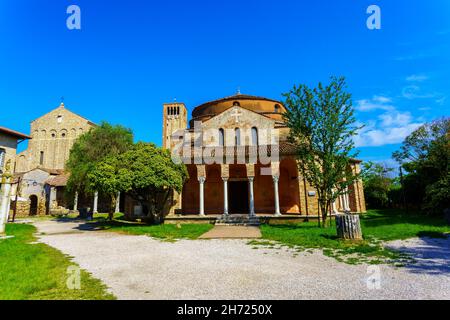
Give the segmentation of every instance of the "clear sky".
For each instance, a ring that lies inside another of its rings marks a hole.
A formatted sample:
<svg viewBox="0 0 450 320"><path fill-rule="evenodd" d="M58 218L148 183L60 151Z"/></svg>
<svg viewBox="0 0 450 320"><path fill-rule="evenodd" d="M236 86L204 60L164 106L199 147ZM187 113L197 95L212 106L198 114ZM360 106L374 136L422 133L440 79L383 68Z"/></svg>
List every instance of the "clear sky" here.
<svg viewBox="0 0 450 320"><path fill-rule="evenodd" d="M174 101L185 102L190 110L202 102L234 94L239 86L242 93L278 99L295 84L315 85L319 81L326 81L332 75L346 75L360 122L366 125L356 141L362 160L386 161L405 136L422 123L450 114L450 0L334 0L251 1L239 0L187 0L183 1L105 0L1 0L0 5L0 124L29 134L29 122L58 106L63 95L67 108L95 122L105 120L132 128L137 139L161 144L162 118L162 103ZM369 30L366 26L366 8L374 3L381 8L381 30ZM66 27L67 7L76 3L81 9L81 30L70 30Z"/></svg>

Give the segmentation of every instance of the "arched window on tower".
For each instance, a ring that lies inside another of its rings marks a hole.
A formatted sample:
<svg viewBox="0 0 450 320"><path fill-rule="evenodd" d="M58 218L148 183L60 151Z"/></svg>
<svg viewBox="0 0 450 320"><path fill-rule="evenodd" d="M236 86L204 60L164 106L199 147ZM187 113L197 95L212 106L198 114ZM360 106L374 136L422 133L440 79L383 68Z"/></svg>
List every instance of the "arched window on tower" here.
<svg viewBox="0 0 450 320"><path fill-rule="evenodd" d="M219 130L219 146L222 146L223 148L225 140L224 137L224 130L225 129L221 128Z"/></svg>
<svg viewBox="0 0 450 320"><path fill-rule="evenodd" d="M279 104L276 104L274 108L274 112L276 113L280 113L280 110L281 108Z"/></svg>
<svg viewBox="0 0 450 320"><path fill-rule="evenodd" d="M257 146L258 146L259 142L258 135L258 129L256 127L252 127L251 132L252 141L252 145Z"/></svg>
<svg viewBox="0 0 450 320"><path fill-rule="evenodd" d="M235 128L235 144L236 146L240 146L241 144L241 139L240 130L239 128Z"/></svg>

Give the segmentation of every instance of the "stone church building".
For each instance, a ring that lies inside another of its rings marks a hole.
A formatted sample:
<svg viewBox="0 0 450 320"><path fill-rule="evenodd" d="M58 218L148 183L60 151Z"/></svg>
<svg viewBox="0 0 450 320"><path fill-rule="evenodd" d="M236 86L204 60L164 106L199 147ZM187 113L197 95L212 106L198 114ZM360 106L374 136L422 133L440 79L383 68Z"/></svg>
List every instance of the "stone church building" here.
<svg viewBox="0 0 450 320"><path fill-rule="evenodd" d="M251 217L260 216L277 217L300 216L318 216L318 202L317 193L299 173L294 146L288 143L287 138L289 130L284 123L282 113L286 110L282 103L268 98L239 94L204 103L193 109L191 119L188 123L186 106L182 103L163 104L163 146L171 150L173 158L177 161L183 161L187 166L189 177L181 193L174 195L166 220L181 218L185 215L203 217L219 215L247 214ZM333 212L343 211L364 212L365 208L362 181L358 180L333 205ZM352 160L351 169L355 174L360 172L360 160Z"/></svg>
<svg viewBox="0 0 450 320"><path fill-rule="evenodd" d="M68 206L64 196L64 190L68 176L64 173L65 164L68 159L70 150L76 139L96 124L69 110L61 103L59 107L31 122L30 131L31 138L28 143L28 148L16 156L16 160L14 177L16 183L13 187L13 194L17 194L18 198L17 203L13 203L11 207L16 209L19 216L48 214L51 209L64 209Z"/></svg>

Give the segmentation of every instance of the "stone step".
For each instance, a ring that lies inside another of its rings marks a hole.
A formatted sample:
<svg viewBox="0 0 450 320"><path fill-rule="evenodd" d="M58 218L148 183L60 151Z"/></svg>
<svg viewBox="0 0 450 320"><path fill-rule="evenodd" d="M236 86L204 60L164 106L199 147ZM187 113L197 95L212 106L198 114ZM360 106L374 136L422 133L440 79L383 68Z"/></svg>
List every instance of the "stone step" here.
<svg viewBox="0 0 450 320"><path fill-rule="evenodd" d="M225 225L244 226L258 226L260 225L260 221L258 217L238 216L228 215L230 216L222 216L216 219L215 225Z"/></svg>

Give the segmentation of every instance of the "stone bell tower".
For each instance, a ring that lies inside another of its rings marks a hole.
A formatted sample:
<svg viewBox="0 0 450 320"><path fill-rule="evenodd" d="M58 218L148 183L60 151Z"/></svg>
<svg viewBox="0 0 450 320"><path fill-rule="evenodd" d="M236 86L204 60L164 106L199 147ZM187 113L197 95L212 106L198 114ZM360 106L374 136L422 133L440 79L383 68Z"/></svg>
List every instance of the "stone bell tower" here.
<svg viewBox="0 0 450 320"><path fill-rule="evenodd" d="M162 144L163 148L171 149L172 144L171 137L173 133L179 130L183 130L187 128L187 111L186 106L182 103L175 103L167 103L163 105L163 138Z"/></svg>

